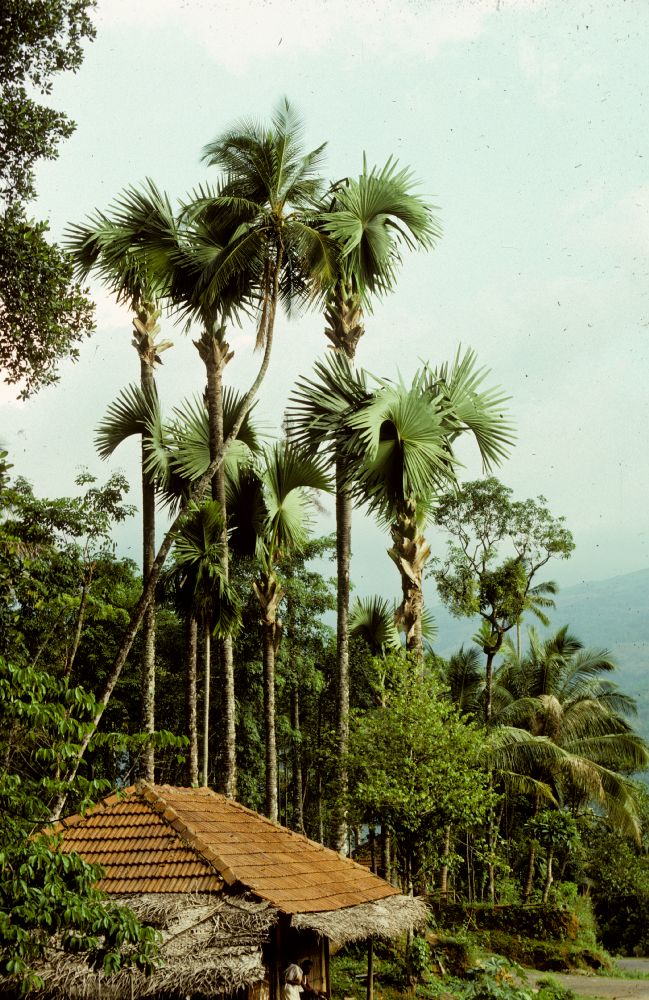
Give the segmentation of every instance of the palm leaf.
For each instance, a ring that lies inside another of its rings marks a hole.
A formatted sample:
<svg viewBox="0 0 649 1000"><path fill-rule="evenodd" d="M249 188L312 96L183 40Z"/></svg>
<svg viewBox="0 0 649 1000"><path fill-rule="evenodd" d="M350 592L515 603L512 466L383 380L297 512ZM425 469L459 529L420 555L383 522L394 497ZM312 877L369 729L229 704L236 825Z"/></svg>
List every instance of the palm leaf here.
<svg viewBox="0 0 649 1000"><path fill-rule="evenodd" d="M349 636L358 636L363 639L375 655L384 655L387 651L401 649L401 641L395 621L394 608L389 605L388 601L377 596L362 599L358 597L350 609L349 618Z"/></svg>

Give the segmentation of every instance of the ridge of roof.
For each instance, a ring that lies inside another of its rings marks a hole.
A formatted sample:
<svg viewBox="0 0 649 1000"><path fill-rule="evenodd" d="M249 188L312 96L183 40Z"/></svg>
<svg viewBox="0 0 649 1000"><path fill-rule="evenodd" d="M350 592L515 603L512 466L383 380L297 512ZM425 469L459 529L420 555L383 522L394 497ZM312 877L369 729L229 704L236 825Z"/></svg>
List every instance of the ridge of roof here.
<svg viewBox="0 0 649 1000"><path fill-rule="evenodd" d="M226 863L198 834L191 826L184 821L173 807L167 803L163 796L157 794L156 789L170 788L172 786L157 786L142 782L139 786L135 786L136 790L162 817L192 849L196 851L217 869L218 873L229 886L233 886L239 880ZM190 789L195 792L200 789Z"/></svg>
<svg viewBox="0 0 649 1000"><path fill-rule="evenodd" d="M325 853L333 854L337 859L351 867L368 871L365 867L347 856L339 853L316 841L312 840L307 836L282 825L232 799L227 798L223 795L206 786L186 787L162 785L151 785L143 781L139 787L152 791L169 789L172 793L179 791L191 791L226 802L229 808L235 809L251 817L257 822L265 825L276 831L281 831L282 834L300 842L308 841L311 848L319 850ZM162 801L163 796L155 796ZM169 807L174 812L173 807Z"/></svg>

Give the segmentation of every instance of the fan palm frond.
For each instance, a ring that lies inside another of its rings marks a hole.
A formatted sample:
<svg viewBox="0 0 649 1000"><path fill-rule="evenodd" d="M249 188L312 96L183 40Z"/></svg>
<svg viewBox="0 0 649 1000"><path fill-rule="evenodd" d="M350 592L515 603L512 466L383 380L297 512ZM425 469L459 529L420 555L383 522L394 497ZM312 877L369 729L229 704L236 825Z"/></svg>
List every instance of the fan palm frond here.
<svg viewBox="0 0 649 1000"><path fill-rule="evenodd" d="M358 597L350 610L349 621L349 630L350 636L360 636L375 655L382 655L391 650L397 650L401 648L400 636L395 621L395 610L386 599L376 596L363 599Z"/></svg>

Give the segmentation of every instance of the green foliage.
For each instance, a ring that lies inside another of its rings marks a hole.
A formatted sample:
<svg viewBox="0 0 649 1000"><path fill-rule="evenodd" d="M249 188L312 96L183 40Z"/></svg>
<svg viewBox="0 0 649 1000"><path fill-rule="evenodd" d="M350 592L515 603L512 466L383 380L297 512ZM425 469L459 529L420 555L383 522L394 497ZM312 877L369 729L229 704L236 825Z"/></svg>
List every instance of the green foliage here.
<svg viewBox="0 0 649 1000"><path fill-rule="evenodd" d="M583 833L588 847L586 866L586 873L592 884L592 898L602 942L606 948L613 952L627 954L649 954L649 858L646 853L646 848L640 848L616 834L603 830L598 824ZM646 831L646 806L643 818Z"/></svg>
<svg viewBox="0 0 649 1000"><path fill-rule="evenodd" d="M78 343L93 331L93 308L80 285L73 278L70 257L46 239L48 224L28 219L24 205L35 197L33 169L39 159L56 159L58 143L71 134L75 126L65 115L34 100L34 93L51 94L53 77L61 71L78 69L83 57L83 41L95 35L88 13L95 0L43 0L37 4L26 0L8 0L4 3L0 39L0 202L5 203L0 215L0 300L4 304L0 316L0 366L9 385L19 383L22 398L57 380L56 363L62 357L78 357Z"/></svg>
<svg viewBox="0 0 649 1000"><path fill-rule="evenodd" d="M553 606L551 598L556 591L556 584L547 583L532 587L533 576L553 557L568 558L574 547L572 535L565 527L563 518L555 518L550 514L544 497L513 502L511 490L494 477L463 484L459 490L444 494L439 500L435 521L451 534L446 561L437 561L433 574L441 599L457 617L481 615L484 625L475 640L486 653L499 651L505 633L519 623L525 612L530 611L547 624L543 609Z"/></svg>
<svg viewBox="0 0 649 1000"><path fill-rule="evenodd" d="M465 1000L531 1000L533 994L530 989L520 985L520 980L526 980L524 970L517 964L497 954L488 959L470 973L471 981L463 993Z"/></svg>
<svg viewBox="0 0 649 1000"><path fill-rule="evenodd" d="M411 663L404 659L401 679L386 700L386 705L353 718L350 741L350 756L354 810L386 824L396 835L406 877L418 880L439 865L441 844L434 845L434 839L448 823L474 827L482 822L492 801L486 774L480 770L481 739L479 734L442 695L439 685L432 679L418 674Z"/></svg>
<svg viewBox="0 0 649 1000"><path fill-rule="evenodd" d="M86 809L91 799L106 788L108 783L79 777L69 790L60 779L92 721L97 706L93 698L84 691L33 667L16 667L0 657L0 859L0 970L25 992L41 985L36 966L52 944L63 951L88 953L93 963L108 975L131 963L148 970L155 959L157 936L151 928L143 928L129 910L105 902L103 895L93 888L101 872L74 854L60 852L54 834L33 836L48 816L49 805L64 787L73 796L79 809Z"/></svg>
<svg viewBox="0 0 649 1000"><path fill-rule="evenodd" d="M3 377L8 384L20 384L20 396L25 399L39 388L57 382L56 365L61 357L77 358L79 354L78 343L94 330L93 306L86 297L85 290L73 279L70 259L61 249L47 241L48 223L31 221L14 209L0 217L0 299L3 305L0 315L0 366L4 371Z"/></svg>
<svg viewBox="0 0 649 1000"><path fill-rule="evenodd" d="M561 985L557 980L550 976L545 976L537 980L537 985L538 989L537 996L538 1000L575 1000L575 993L570 989Z"/></svg>
<svg viewBox="0 0 649 1000"><path fill-rule="evenodd" d="M579 842L579 833L575 817L563 810L546 809L541 811L528 822L527 828L532 837L544 848L560 851L567 851Z"/></svg>
<svg viewBox="0 0 649 1000"><path fill-rule="evenodd" d="M428 941L423 936L415 935L410 943L408 954L408 959L411 973L420 981L430 980L433 970L431 955L431 950Z"/></svg>
<svg viewBox="0 0 649 1000"><path fill-rule="evenodd" d="M83 41L94 37L95 32L89 16L95 0L43 0L37 4L24 0L7 0L3 6L0 60L0 198L28 200L34 196L32 166L38 158L55 158L58 140L70 135L74 127L65 115L38 104L30 95L36 92L51 94L54 76L59 72L78 69L83 59Z"/></svg>

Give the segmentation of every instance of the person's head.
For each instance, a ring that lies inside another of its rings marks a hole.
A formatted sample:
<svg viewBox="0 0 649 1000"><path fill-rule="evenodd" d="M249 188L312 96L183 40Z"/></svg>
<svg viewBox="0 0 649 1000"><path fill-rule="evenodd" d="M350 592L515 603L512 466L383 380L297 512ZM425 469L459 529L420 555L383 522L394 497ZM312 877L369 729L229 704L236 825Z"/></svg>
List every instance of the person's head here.
<svg viewBox="0 0 649 1000"><path fill-rule="evenodd" d="M309 958L301 962L301 966L305 977L309 977L313 968L313 963Z"/></svg>
<svg viewBox="0 0 649 1000"><path fill-rule="evenodd" d="M286 969L284 975L284 981L288 984L298 985L302 983L303 977L303 972L299 965L295 964L290 964Z"/></svg>

